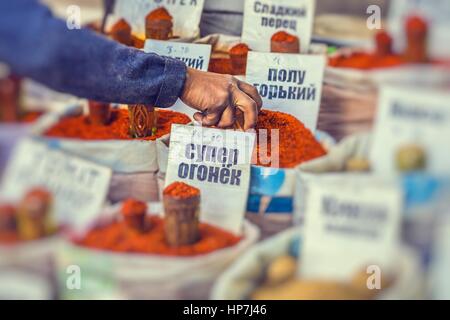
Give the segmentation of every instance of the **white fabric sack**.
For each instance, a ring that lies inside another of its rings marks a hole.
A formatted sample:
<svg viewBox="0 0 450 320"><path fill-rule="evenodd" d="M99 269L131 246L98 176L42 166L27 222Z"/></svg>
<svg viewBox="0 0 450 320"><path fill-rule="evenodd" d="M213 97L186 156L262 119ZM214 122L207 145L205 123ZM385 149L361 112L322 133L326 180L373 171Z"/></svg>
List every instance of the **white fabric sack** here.
<svg viewBox="0 0 450 320"><path fill-rule="evenodd" d="M450 74L447 67L432 65L404 65L395 67L370 70L363 70L347 68L326 67L325 72L322 98L318 122L318 129L329 133L338 140L344 137L370 130L373 124L377 108L378 96L378 90L381 85L391 84L435 88L448 88L450 84ZM349 55L356 51L367 51L367 49L359 48L344 48L335 53L336 56Z"/></svg>
<svg viewBox="0 0 450 320"><path fill-rule="evenodd" d="M62 298L67 299L207 299L214 281L232 262L259 239L259 230L249 222L244 222L242 240L234 246L203 255L191 257L174 257L155 255L117 253L97 250L79 246L67 241L62 248L58 257L58 268L61 272L71 265L78 265L82 271L82 288L78 290L67 290L64 281L60 283Z"/></svg>
<svg viewBox="0 0 450 320"><path fill-rule="evenodd" d="M31 299L44 300L57 298L56 293L56 282L55 257L59 240L55 237L28 242L9 245L0 245L0 299Z"/></svg>
<svg viewBox="0 0 450 320"><path fill-rule="evenodd" d="M260 243L254 246L249 250L226 270L218 279L213 288L211 298L217 300L238 300L247 299L252 292L259 284L268 265L276 258L280 256L289 254L292 243L296 237L300 237L301 233L301 229L297 228L292 228ZM422 284L421 271L417 257L411 251L406 248L402 248L398 256L396 280L393 286L383 291L377 298L382 300L403 299L419 299L421 295Z"/></svg>
<svg viewBox="0 0 450 320"><path fill-rule="evenodd" d="M297 167L298 172L313 173L323 173L340 172L344 170L346 162L353 157L362 157L368 159L369 149L370 151L371 134L367 133L363 133L351 136L344 139L339 143L328 150L328 154L324 156L305 163Z"/></svg>
<svg viewBox="0 0 450 320"><path fill-rule="evenodd" d="M199 0L195 2L187 1L182 4L178 1L168 2L167 1L162 3L160 0L135 0L131 1L127 0L117 0L114 9L114 17L119 18L125 18L132 26L133 33L140 37L145 36L145 19L148 14L159 7L165 7L173 18L173 34L178 37L191 40L197 37L200 33L199 28L200 20L204 4L204 0Z"/></svg>
<svg viewBox="0 0 450 320"><path fill-rule="evenodd" d="M358 134L345 138L339 143L328 150L328 154L326 156L312 160L297 167L295 187L294 204L294 212L293 221L294 225L302 223L305 212L305 205L308 189L308 180L314 180L317 175L325 174L330 175L334 174L337 176L346 174L350 179L350 175L355 173L344 172L345 165L348 160L354 157L368 158L371 140L371 134L367 133Z"/></svg>
<svg viewBox="0 0 450 320"><path fill-rule="evenodd" d="M108 199L113 202L117 202L132 197L142 201L158 201L158 196L157 181L156 176L158 169L156 145L156 141L134 140L86 140L46 137L42 139L51 146L73 155L104 166L111 168L113 172ZM33 129L33 134L42 136L48 128L58 122L60 118L71 113L81 112L80 106L75 106L63 114L58 113L54 113L46 115L40 119Z"/></svg>

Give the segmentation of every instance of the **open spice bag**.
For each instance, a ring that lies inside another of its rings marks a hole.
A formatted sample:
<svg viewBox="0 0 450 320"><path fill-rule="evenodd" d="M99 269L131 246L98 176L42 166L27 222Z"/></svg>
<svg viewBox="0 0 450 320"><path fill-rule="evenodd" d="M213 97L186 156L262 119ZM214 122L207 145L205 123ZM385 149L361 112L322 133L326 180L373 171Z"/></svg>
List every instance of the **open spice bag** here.
<svg viewBox="0 0 450 320"><path fill-rule="evenodd" d="M141 243L143 252L135 252L126 248L127 243L137 243L139 236L130 231L127 235L128 239L122 239L115 248L121 251L107 250L100 248L89 247L86 243L89 232L95 228L109 227L110 237L106 236L98 239L98 243L114 243L114 229L118 227L117 223L124 223L117 216L122 204L106 208L95 217L85 228L69 234L61 249L58 259L58 267L61 273L70 265L76 265L80 267L83 273L83 287L79 290L67 290L65 277L61 277L60 286L62 298L67 299L206 299L214 282L227 266L256 242L259 236L258 228L245 221L241 238L235 245L216 250L208 253L193 255L186 254L180 255L173 255L175 248L165 254L158 245L160 240L154 240L158 243ZM146 232L161 232L160 219L155 212L159 211L157 206L150 204L147 216L153 223ZM153 250L161 250L159 254L145 252L146 245L151 245ZM188 248L185 246L180 248L180 252ZM85 239L81 243L75 239ZM94 238L89 237L91 245ZM205 243L204 248L209 245ZM161 246L168 246L161 243Z"/></svg>
<svg viewBox="0 0 450 320"><path fill-rule="evenodd" d="M103 139L101 135L107 133L108 127L102 127L88 126L84 129L79 125L85 121L82 117L83 109L80 105L76 105L63 114L49 114L39 121L33 128L33 134L39 136L45 142L52 147L101 165L108 167L113 171L108 198L113 203L132 197L145 201L158 201L159 195L157 180L158 167L156 143L159 138L141 139L122 138L118 139ZM118 130L120 135L128 135L127 116L128 112L123 106L117 106L112 109L117 116L114 130ZM176 118L189 123L189 117L170 111L162 110L161 121L168 121L166 124ZM62 121L69 121L73 132L66 133L57 131L67 126ZM83 134L85 138L77 138L78 134ZM48 136L49 129L55 135ZM170 130L170 125L166 125L165 130ZM89 130L89 132L78 132L81 130ZM68 139L67 135L74 137Z"/></svg>

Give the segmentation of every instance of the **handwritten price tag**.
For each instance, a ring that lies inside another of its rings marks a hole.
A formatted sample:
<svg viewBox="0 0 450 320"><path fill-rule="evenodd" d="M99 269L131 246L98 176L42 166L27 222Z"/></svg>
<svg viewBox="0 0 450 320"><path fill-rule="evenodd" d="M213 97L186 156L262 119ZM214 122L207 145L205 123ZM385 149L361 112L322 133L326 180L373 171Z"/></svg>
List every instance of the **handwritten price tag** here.
<svg viewBox="0 0 450 320"><path fill-rule="evenodd" d="M315 131L318 117L321 98L323 76L325 67L325 57L318 55L310 55L288 54L271 53L249 52L247 66L247 75L246 80L257 88L263 100L265 108L277 111L285 112L293 115L303 122L310 130Z"/></svg>

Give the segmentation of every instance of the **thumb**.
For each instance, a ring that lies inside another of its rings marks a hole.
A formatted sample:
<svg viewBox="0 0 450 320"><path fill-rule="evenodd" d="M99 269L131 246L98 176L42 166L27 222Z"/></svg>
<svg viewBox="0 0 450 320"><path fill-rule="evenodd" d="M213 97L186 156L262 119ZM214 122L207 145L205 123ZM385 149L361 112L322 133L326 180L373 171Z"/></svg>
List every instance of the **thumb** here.
<svg viewBox="0 0 450 320"><path fill-rule="evenodd" d="M199 122L204 126L213 126L217 125L220 120L220 114L216 112L217 113L211 113L203 114L205 113L196 112L193 117L195 118L193 119Z"/></svg>

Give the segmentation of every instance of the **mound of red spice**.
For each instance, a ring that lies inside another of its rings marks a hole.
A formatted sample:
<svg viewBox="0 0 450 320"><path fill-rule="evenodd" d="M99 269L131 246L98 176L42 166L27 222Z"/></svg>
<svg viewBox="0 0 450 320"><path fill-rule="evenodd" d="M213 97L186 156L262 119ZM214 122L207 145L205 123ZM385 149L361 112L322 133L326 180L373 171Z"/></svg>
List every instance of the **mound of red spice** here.
<svg viewBox="0 0 450 320"><path fill-rule="evenodd" d="M67 138L87 140L127 140L132 139L129 134L129 126L130 122L127 108L112 110L111 121L109 125L105 126L94 125L89 122L88 116L81 115L79 116L69 116L62 119L56 124L45 132L45 136L59 138ZM154 140L169 133L173 123L180 124L187 124L191 121L187 115L173 111L158 109L158 115L157 132L153 136L140 139L141 140Z"/></svg>
<svg viewBox="0 0 450 320"><path fill-rule="evenodd" d="M1 232L0 235L0 245L11 245L21 243L22 241L19 236L17 232L13 232L9 231L11 232Z"/></svg>
<svg viewBox="0 0 450 320"><path fill-rule="evenodd" d="M200 240L194 244L177 247L169 246L165 240L164 221L160 217L154 216L147 216L146 224L151 225L151 229L143 233L132 233L124 222L117 221L107 225L98 226L89 231L82 239L76 239L75 243L79 245L96 249L125 253L130 253L153 254L167 256L193 256L205 254L236 245L241 239L241 238L219 228L203 223L199 225Z"/></svg>
<svg viewBox="0 0 450 320"><path fill-rule="evenodd" d="M125 201L124 202L121 209L122 214L126 217L128 216L132 216L141 215L144 211L144 213L147 212L147 206L144 202L132 199L129 199Z"/></svg>
<svg viewBox="0 0 450 320"><path fill-rule="evenodd" d="M428 29L428 25L425 19L419 16L418 16L413 15L408 17L405 23L406 31L408 33L419 34L426 33Z"/></svg>
<svg viewBox="0 0 450 320"><path fill-rule="evenodd" d="M348 56L339 55L339 56L329 58L329 66L341 68L351 68L365 70L394 67L399 66L405 63L404 59L400 55L392 54L381 56L374 53L362 52L355 52Z"/></svg>
<svg viewBox="0 0 450 320"><path fill-rule="evenodd" d="M21 122L26 123L32 123L36 121L39 117L43 115L43 112L36 111L32 111L24 114L21 119Z"/></svg>
<svg viewBox="0 0 450 320"><path fill-rule="evenodd" d="M247 55L250 50L248 46L244 43L240 43L232 47L229 51L230 54L239 55Z"/></svg>
<svg viewBox="0 0 450 320"><path fill-rule="evenodd" d="M271 167L272 163L267 163L271 157L279 157L279 168L292 168L302 163L322 156L326 154L325 150L319 142L315 138L311 131L304 126L300 121L293 116L285 113L266 110L261 110L258 119L256 130L267 129L267 150L260 150L260 137L257 133L257 145L256 150L257 154L262 153L257 159L257 165ZM276 152L272 155L272 145L270 129L279 129L279 148L275 148Z"/></svg>
<svg viewBox="0 0 450 320"><path fill-rule="evenodd" d="M293 42L297 41L297 37L288 33L284 31L279 31L272 35L271 40L271 41L280 42Z"/></svg>
<svg viewBox="0 0 450 320"><path fill-rule="evenodd" d="M168 186L164 189L163 194L164 195L170 196L179 199L185 199L197 196L201 195L200 194L200 190L194 187L182 182L174 182Z"/></svg>
<svg viewBox="0 0 450 320"><path fill-rule="evenodd" d="M172 16L170 14L167 10L167 9L163 7L159 7L148 14L146 18L148 20L172 20Z"/></svg>

